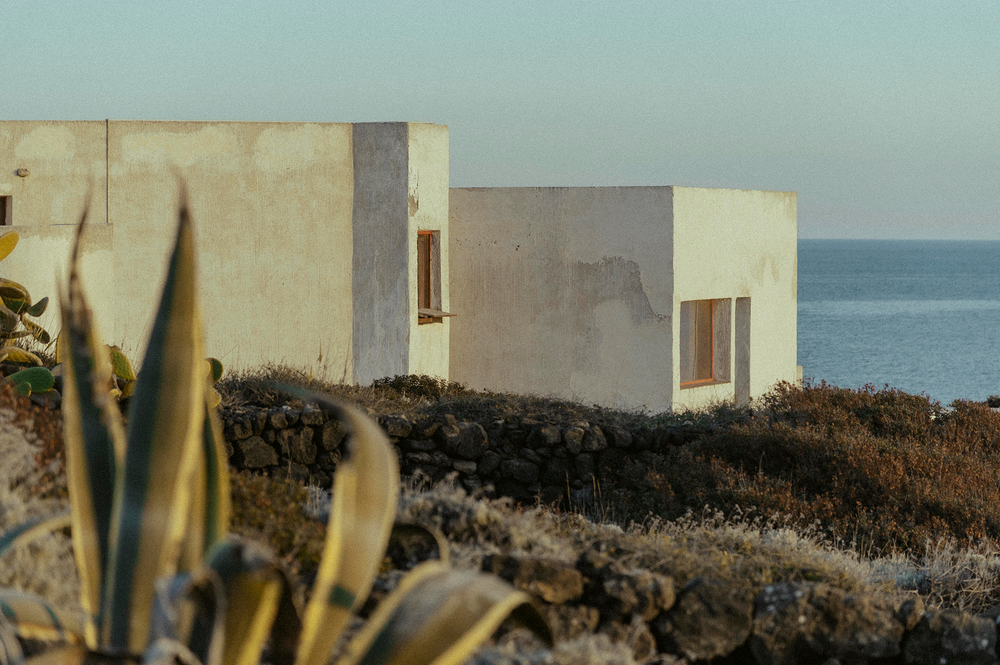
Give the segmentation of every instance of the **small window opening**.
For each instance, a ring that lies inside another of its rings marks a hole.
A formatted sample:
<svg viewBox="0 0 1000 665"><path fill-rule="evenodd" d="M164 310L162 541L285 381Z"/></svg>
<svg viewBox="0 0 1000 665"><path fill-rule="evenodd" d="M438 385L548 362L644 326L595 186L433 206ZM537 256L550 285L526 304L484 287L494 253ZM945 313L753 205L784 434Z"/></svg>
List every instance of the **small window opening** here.
<svg viewBox="0 0 1000 665"><path fill-rule="evenodd" d="M725 382L730 381L730 299L685 301L681 303L680 320L680 382L682 387L692 387L699 384Z"/></svg>
<svg viewBox="0 0 1000 665"><path fill-rule="evenodd" d="M0 196L0 226L12 226L12 200L13 196Z"/></svg>
<svg viewBox="0 0 1000 665"><path fill-rule="evenodd" d="M442 322L444 317L455 315L442 311L441 284L440 246L440 231L419 231L417 237L417 293L418 323L429 323Z"/></svg>

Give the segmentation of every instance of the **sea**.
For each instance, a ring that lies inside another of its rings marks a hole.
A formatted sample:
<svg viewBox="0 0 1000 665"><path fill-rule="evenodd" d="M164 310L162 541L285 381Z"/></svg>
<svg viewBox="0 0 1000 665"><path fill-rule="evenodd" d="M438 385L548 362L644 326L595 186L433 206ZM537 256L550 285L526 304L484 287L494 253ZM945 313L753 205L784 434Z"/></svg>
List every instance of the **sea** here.
<svg viewBox="0 0 1000 665"><path fill-rule="evenodd" d="M984 401L989 395L1000 395L1000 241L850 240L798 240L798 321L797 356L805 378L815 383L825 381L847 389L870 385L897 388L910 393L923 394L946 405L957 399Z"/></svg>

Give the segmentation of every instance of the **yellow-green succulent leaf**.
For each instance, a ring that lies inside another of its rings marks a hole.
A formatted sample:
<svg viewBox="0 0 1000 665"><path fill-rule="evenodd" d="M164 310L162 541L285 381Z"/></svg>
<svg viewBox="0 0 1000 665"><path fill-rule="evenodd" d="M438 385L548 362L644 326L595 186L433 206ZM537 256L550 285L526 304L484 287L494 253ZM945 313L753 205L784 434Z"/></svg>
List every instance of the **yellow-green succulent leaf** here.
<svg viewBox="0 0 1000 665"><path fill-rule="evenodd" d="M130 407L126 452L127 472L116 498L111 535L111 563L105 587L102 644L134 653L142 652L148 637L155 578L176 573L188 524L194 478L202 448L205 381L201 348L201 328L196 303L194 239L186 204L181 206L176 240L157 313Z"/></svg>
<svg viewBox="0 0 1000 665"><path fill-rule="evenodd" d="M2 298L6 306L17 314L20 314L27 310L32 304L29 292L26 287L15 281L4 278L0 278L0 298Z"/></svg>
<svg viewBox="0 0 1000 665"><path fill-rule="evenodd" d="M2 260L8 256L16 246L19 240L19 234L15 231L11 231L0 236L0 260Z"/></svg>
<svg viewBox="0 0 1000 665"><path fill-rule="evenodd" d="M67 511L62 513L37 517L22 523L0 534L0 557L8 551L32 541L37 537L71 526L71 513Z"/></svg>
<svg viewBox="0 0 1000 665"><path fill-rule="evenodd" d="M38 341L43 344L49 344L51 340L50 334L46 330L36 323L22 317L21 321L27 331Z"/></svg>
<svg viewBox="0 0 1000 665"><path fill-rule="evenodd" d="M348 430L347 455L339 463L335 473L332 504L324 550L312 595L305 613L302 637L295 665L324 665L350 616L366 599L384 556L394 519L399 491L399 472L396 454L381 428L358 409L297 388L282 386L282 390L306 400L322 402L337 414Z"/></svg>
<svg viewBox="0 0 1000 665"><path fill-rule="evenodd" d="M73 523L72 534L74 555L81 581L81 602L85 615L85 634L88 646L97 648L105 573L110 562L110 534L115 492L124 468L125 436L120 412L106 390L111 376L110 360L96 330L79 273L80 238L86 217L85 212L78 228L69 270L66 292L60 294L62 326L60 347L64 355L62 409L67 483Z"/></svg>
<svg viewBox="0 0 1000 665"><path fill-rule="evenodd" d="M225 636L221 665L254 665L259 662L262 651L270 638L273 662L290 662L301 626L294 604L291 600L291 586L277 558L270 551L255 543L232 538L213 548L208 564L222 581L226 601Z"/></svg>
<svg viewBox="0 0 1000 665"><path fill-rule="evenodd" d="M16 385L25 383L30 385L32 394L43 393L51 390L54 386L55 379L52 373L48 368L39 366L25 369L14 373L7 377L11 381Z"/></svg>
<svg viewBox="0 0 1000 665"><path fill-rule="evenodd" d="M21 320L19 315L6 306L6 302L0 302L0 330L3 334L0 337L7 338L12 337L11 333L15 331Z"/></svg>
<svg viewBox="0 0 1000 665"><path fill-rule="evenodd" d="M27 314L28 314L34 317L40 316L46 311L49 300L48 296L43 298L27 309Z"/></svg>
<svg viewBox="0 0 1000 665"><path fill-rule="evenodd" d="M211 357L205 359L209 366L209 370L210 382L213 384L220 380L224 371L223 365L218 359Z"/></svg>
<svg viewBox="0 0 1000 665"><path fill-rule="evenodd" d="M18 363L33 363L39 366L44 364L38 356L22 348L14 346L5 346L0 349L0 360L5 360Z"/></svg>
<svg viewBox="0 0 1000 665"><path fill-rule="evenodd" d="M44 599L33 594L12 589L0 589L0 612L21 639L31 639L77 645L83 644L82 629L75 617L65 614L54 608Z"/></svg>
<svg viewBox="0 0 1000 665"><path fill-rule="evenodd" d="M132 365L128 358L117 345L109 346L113 374L127 382L136 380L136 375Z"/></svg>
<svg viewBox="0 0 1000 665"><path fill-rule="evenodd" d="M551 634L547 625L532 604L530 596L495 576L472 571L454 571L437 561L429 561L416 567L378 607L365 626L352 641L339 665L460 665L491 635L507 617L515 614L550 645Z"/></svg>

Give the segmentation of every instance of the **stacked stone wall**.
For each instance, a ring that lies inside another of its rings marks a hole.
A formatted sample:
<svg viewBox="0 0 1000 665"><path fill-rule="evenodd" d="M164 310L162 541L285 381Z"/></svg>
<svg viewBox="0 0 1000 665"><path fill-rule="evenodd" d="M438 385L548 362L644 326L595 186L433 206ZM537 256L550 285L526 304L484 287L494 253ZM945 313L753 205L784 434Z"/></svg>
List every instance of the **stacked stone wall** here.
<svg viewBox="0 0 1000 665"><path fill-rule="evenodd" d="M604 467L616 467L629 458L640 458L649 452L683 444L702 436L708 430L692 426L666 426L656 429L627 430L616 426L601 426L583 421L561 425L525 417L481 422L460 421L450 414L411 418L401 415L385 415L377 419L396 447L403 476L421 474L436 481L453 473L458 484L470 490L491 486L496 495L528 501L538 497L547 504L568 498L579 503L590 495ZM237 468L279 476L287 476L328 488L341 453L344 432L339 422L323 409L311 406L299 410L284 406L269 409L243 408L225 410L222 415L230 463Z"/></svg>

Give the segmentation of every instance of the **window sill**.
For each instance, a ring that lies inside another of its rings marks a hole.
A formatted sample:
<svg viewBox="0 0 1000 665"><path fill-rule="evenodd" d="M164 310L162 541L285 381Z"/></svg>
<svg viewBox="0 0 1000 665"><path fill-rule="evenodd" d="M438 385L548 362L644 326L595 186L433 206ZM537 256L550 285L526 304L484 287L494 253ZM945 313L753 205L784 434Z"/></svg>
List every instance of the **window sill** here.
<svg viewBox="0 0 1000 665"><path fill-rule="evenodd" d="M680 389L682 390L702 387L707 386L719 385L731 383L731 380L720 380L711 379L707 380L697 381L692 382L680 383Z"/></svg>
<svg viewBox="0 0 1000 665"><path fill-rule="evenodd" d="M418 317L418 325L421 325L435 323L439 323L443 322L443 317Z"/></svg>

